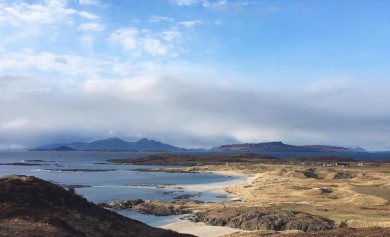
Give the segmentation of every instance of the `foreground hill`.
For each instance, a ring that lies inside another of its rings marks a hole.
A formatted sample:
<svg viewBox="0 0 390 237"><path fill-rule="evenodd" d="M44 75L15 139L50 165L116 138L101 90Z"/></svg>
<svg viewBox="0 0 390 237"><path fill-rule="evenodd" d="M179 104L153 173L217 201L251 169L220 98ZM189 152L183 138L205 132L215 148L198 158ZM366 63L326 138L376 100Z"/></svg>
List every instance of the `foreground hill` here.
<svg viewBox="0 0 390 237"><path fill-rule="evenodd" d="M69 150L88 151L161 151L166 152L183 151L187 149L177 147L167 144L145 138L135 142L128 142L118 138L110 138L103 140L99 140L88 143L82 142L77 142L62 144L64 143L51 144L39 147L31 150L32 151L57 151L61 148L68 148Z"/></svg>
<svg viewBox="0 0 390 237"><path fill-rule="evenodd" d="M151 227L141 222L124 217L114 212L99 207L83 198L56 185L34 177L28 176L9 176L0 178L0 236L89 236L93 237L102 236L143 236L148 237L167 236L191 236L180 234L175 232Z"/></svg>
<svg viewBox="0 0 390 237"><path fill-rule="evenodd" d="M210 150L217 152L352 152L352 150L347 148L334 146L316 145L312 145L298 146L285 144L281 142L267 142L265 143L251 143L239 144L223 145L219 147L213 148Z"/></svg>

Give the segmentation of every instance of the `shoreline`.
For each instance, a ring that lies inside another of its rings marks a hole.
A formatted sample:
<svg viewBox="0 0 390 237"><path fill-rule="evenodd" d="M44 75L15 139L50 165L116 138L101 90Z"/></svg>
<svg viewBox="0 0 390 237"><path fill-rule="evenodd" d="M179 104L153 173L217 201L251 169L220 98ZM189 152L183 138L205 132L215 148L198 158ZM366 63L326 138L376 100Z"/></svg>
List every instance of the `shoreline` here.
<svg viewBox="0 0 390 237"><path fill-rule="evenodd" d="M241 229L227 227L217 226L213 226L207 225L201 222L196 223L188 220L179 219L179 220L169 224L158 227L163 229L172 230L181 233L190 234L202 237L216 237L228 234L249 232ZM216 171L212 172L208 171L202 173L212 173L216 174L233 176L237 177L236 179L229 181L206 184L180 185L186 190L189 191L200 191L218 193L222 194L227 195L229 201L223 201L225 202L232 201L236 198L240 200L242 199L225 191L225 188L230 187L242 185L248 185L256 175L252 174L241 174L234 172L224 172Z"/></svg>
<svg viewBox="0 0 390 237"><path fill-rule="evenodd" d="M250 183L252 178L256 176L253 174L241 174L233 172L214 171L208 171L206 172L199 172L202 173L211 173L219 175L230 176L236 177L236 179L228 181L212 183L204 184L194 184L180 185L180 188L181 187L188 191L199 191L210 192L223 193L229 195L231 195L224 190L224 189L228 187L239 185L246 185Z"/></svg>
<svg viewBox="0 0 390 237"><path fill-rule="evenodd" d="M238 233L242 233L249 232L243 230L234 228L218 226L213 226L207 225L201 222L197 222L197 223L187 220L180 220L180 221L169 224L162 226L158 227L168 230L171 230L175 231L179 233L187 234L191 234L200 237L216 237L229 234Z"/></svg>

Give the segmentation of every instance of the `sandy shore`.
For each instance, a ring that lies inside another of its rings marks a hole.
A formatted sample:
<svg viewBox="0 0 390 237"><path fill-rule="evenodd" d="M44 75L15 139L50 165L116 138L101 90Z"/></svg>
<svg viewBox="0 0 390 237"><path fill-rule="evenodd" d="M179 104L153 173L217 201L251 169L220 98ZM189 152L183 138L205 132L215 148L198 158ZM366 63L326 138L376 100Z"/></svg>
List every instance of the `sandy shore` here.
<svg viewBox="0 0 390 237"><path fill-rule="evenodd" d="M203 184L183 185L179 186L189 191L199 191L208 192L221 193L228 194L223 190L227 187L237 186L241 186L246 185L250 183L254 176L255 175L244 175L231 172L212 172L215 174L223 175L228 176L232 176L236 178L236 179L230 181L222 182L207 184Z"/></svg>
<svg viewBox="0 0 390 237"><path fill-rule="evenodd" d="M203 223L196 223L186 220L182 220L180 221L159 227L161 228L173 230L181 233L185 233L194 235L202 237L215 237L223 235L228 234L239 232L247 232L242 230L233 228L217 226L209 226ZM208 184L186 185L181 185L182 188L189 191L197 191L210 192L224 194L228 195L228 193L223 190L227 187L238 186L242 186L246 185L250 183L254 176L255 175L243 175L231 172L212 172L214 173L223 175L232 176L236 177L236 179L230 181ZM232 200L236 196L229 195Z"/></svg>
<svg viewBox="0 0 390 237"><path fill-rule="evenodd" d="M197 222L199 223L195 223L190 221L184 220L186 221L182 221L163 226L161 228L173 230L178 232L181 233L191 234L196 236L205 237L215 237L227 234L235 233L240 232L247 232L242 230L233 228L216 226L208 226L203 223Z"/></svg>

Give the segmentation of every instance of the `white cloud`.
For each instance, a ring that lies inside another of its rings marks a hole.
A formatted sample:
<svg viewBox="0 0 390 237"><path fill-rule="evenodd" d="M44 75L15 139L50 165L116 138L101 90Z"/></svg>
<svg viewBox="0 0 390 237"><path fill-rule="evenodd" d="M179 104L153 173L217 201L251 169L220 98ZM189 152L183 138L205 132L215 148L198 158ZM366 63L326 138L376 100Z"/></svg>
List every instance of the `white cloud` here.
<svg viewBox="0 0 390 237"><path fill-rule="evenodd" d="M57 23L63 21L66 17L70 16L75 15L88 19L99 19L99 16L85 11L79 11L72 8L68 8L66 0L47 0L40 3L34 3L32 4L20 2L16 2L12 4L0 4L0 24L4 24L17 25L25 23L48 24Z"/></svg>
<svg viewBox="0 0 390 237"><path fill-rule="evenodd" d="M80 24L79 26L79 30L86 31L103 31L105 28L105 26L98 23L83 23L85 24Z"/></svg>
<svg viewBox="0 0 390 237"><path fill-rule="evenodd" d="M80 38L80 39L81 44L85 47L83 48L90 51L93 50L94 45L95 41L95 38L93 36L87 35L85 35Z"/></svg>
<svg viewBox="0 0 390 237"><path fill-rule="evenodd" d="M132 50L136 48L138 46L139 40L138 38L140 34L139 30L137 28L129 27L130 28L125 28L116 30L116 31L111 34L110 40L120 43L123 49L126 50Z"/></svg>
<svg viewBox="0 0 390 237"><path fill-rule="evenodd" d="M32 124L33 123L29 120L24 118L17 118L13 120L1 123L0 124L0 130L16 130L21 129L24 127L26 127Z"/></svg>
<svg viewBox="0 0 390 237"><path fill-rule="evenodd" d="M354 85L353 80L349 79L351 78L339 77L341 78L329 79L324 79L313 82L306 85L305 88L309 93L329 93L327 92L333 93L336 91L340 92L351 88L351 85Z"/></svg>
<svg viewBox="0 0 390 237"><path fill-rule="evenodd" d="M93 5L98 6L102 4L100 0L79 0L79 4L82 5Z"/></svg>
<svg viewBox="0 0 390 237"><path fill-rule="evenodd" d="M206 8L213 7L224 6L228 4L228 1L226 0L217 0L213 1L205 0L173 0L173 3L177 5L178 6L184 6L188 7L193 6L197 6L199 5Z"/></svg>
<svg viewBox="0 0 390 237"><path fill-rule="evenodd" d="M194 26L198 24L202 24L203 22L200 20L195 20L191 21L182 21L177 23L177 25L186 27L187 28L193 27Z"/></svg>
<svg viewBox="0 0 390 237"><path fill-rule="evenodd" d="M62 75L73 76L94 77L107 70L108 65L112 62L103 61L92 58L84 57L77 55L60 55L48 52L41 52L39 53L27 50L18 53L10 52L4 53L0 55L0 71L4 73L17 71L22 73L26 73L37 70L43 73L59 73Z"/></svg>
<svg viewBox="0 0 390 237"><path fill-rule="evenodd" d="M173 0L173 2L179 6L190 6L201 3L202 2L206 2L203 0Z"/></svg>
<svg viewBox="0 0 390 237"><path fill-rule="evenodd" d="M147 38L143 40L143 44L146 51L148 52L153 56L155 56L166 55L168 50L167 50L166 46L165 46L157 39L149 38Z"/></svg>
<svg viewBox="0 0 390 237"><path fill-rule="evenodd" d="M152 23L158 23L166 21L173 21L173 18L161 16L155 15L152 16L148 18L150 19L148 21Z"/></svg>
<svg viewBox="0 0 390 237"><path fill-rule="evenodd" d="M169 42L174 40L177 39L181 38L181 33L179 31L175 30L166 30L161 33L164 40Z"/></svg>
<svg viewBox="0 0 390 237"><path fill-rule="evenodd" d="M143 29L139 29L132 27L115 30L111 35L109 39L113 42L119 43L123 50L129 51L133 51L134 55L141 56L145 54L145 53L151 56L175 56L175 52L168 52L174 49L174 41L182 36L179 31L173 30L165 30L161 32L153 32L149 30Z"/></svg>
<svg viewBox="0 0 390 237"><path fill-rule="evenodd" d="M233 11L237 12L241 11L245 9L250 10L252 9L258 11L256 12L274 13L279 11L279 8L273 5L267 5L262 1L245 1L239 0L235 1L221 0L172 0L173 3L178 6L187 7L200 6L206 9L211 10Z"/></svg>
<svg viewBox="0 0 390 237"><path fill-rule="evenodd" d="M82 17L86 18L87 19L93 20L95 19L99 19L100 17L94 14L84 11L79 11L76 13Z"/></svg>

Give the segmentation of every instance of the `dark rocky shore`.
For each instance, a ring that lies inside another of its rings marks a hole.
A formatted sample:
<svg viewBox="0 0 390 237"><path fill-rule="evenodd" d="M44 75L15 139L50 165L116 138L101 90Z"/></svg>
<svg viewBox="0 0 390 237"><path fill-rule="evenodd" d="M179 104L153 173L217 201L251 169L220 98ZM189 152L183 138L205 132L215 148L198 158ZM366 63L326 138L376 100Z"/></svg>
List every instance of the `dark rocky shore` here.
<svg viewBox="0 0 390 237"><path fill-rule="evenodd" d="M98 204L99 206L111 209L130 209L134 211L140 212L144 214L151 214L157 216L161 216L180 215L192 213L192 210L190 210L190 204L200 204L195 202L189 201L174 202L170 203L157 201L144 200L140 199L130 199L125 201L112 202L108 203L102 203Z"/></svg>
<svg viewBox="0 0 390 237"><path fill-rule="evenodd" d="M0 236L32 236L36 237L41 236L56 236L66 237L83 236L100 237L143 236L147 237L164 236L168 237L173 236L192 236L177 233L172 231L151 227L141 222L127 218L109 210L100 207L90 202L74 193L59 186L37 178L29 176L7 176L0 179Z"/></svg>
<svg viewBox="0 0 390 237"><path fill-rule="evenodd" d="M245 230L274 230L278 231L285 230L298 230L306 232L311 231L317 231L333 229L335 226L333 221L325 218L313 215L307 213L287 210L269 208L247 207L240 207L234 208L230 207L230 208L219 209L197 212L189 216L188 219L194 222L202 222L208 225L219 226L223 226L242 229Z"/></svg>

